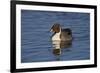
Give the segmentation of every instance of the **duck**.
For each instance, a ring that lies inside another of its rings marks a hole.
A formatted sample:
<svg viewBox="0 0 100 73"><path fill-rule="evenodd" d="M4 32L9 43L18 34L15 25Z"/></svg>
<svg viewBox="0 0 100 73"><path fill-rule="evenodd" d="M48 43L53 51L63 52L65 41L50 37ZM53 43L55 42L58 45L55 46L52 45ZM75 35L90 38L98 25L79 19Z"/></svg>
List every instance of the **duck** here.
<svg viewBox="0 0 100 73"><path fill-rule="evenodd" d="M72 41L72 30L69 28L62 28L60 24L59 23L55 23L51 28L51 30L49 31L53 32L52 38L51 36L52 41Z"/></svg>

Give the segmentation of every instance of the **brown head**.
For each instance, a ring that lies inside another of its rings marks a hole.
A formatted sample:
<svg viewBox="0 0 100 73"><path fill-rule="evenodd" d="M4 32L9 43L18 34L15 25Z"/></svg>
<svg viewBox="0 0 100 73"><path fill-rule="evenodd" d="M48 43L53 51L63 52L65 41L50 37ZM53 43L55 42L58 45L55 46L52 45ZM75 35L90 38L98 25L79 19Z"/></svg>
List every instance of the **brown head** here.
<svg viewBox="0 0 100 73"><path fill-rule="evenodd" d="M55 33L59 33L61 29L60 24L57 23L53 25L51 29L51 31Z"/></svg>

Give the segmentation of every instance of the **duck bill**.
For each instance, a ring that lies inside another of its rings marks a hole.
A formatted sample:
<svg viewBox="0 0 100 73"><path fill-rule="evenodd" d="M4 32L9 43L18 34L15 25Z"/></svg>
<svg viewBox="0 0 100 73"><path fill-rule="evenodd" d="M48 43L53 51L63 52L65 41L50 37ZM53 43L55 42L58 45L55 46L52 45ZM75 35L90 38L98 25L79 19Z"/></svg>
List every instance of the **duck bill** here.
<svg viewBox="0 0 100 73"><path fill-rule="evenodd" d="M51 30L50 28L50 32L53 32L52 28Z"/></svg>

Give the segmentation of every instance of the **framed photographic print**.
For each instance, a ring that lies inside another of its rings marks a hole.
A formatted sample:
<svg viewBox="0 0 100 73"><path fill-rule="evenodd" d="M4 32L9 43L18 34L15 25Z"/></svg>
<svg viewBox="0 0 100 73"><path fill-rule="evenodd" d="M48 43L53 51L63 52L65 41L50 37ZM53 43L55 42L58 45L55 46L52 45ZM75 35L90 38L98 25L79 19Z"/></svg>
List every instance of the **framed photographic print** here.
<svg viewBox="0 0 100 73"><path fill-rule="evenodd" d="M52 3L43 2L23 1L11 1L11 72L17 72L36 71L49 70L68 69L85 68L96 67L97 65L97 7L93 5L84 5L72 4Z"/></svg>

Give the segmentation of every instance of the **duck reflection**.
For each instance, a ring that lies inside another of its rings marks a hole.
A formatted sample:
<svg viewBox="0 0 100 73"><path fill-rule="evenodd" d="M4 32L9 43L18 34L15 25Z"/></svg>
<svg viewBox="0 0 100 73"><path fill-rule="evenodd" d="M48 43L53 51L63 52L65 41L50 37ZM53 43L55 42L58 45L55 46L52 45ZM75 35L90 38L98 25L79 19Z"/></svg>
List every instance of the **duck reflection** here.
<svg viewBox="0 0 100 73"><path fill-rule="evenodd" d="M53 54L56 55L61 55L63 49L69 49L72 45L72 41L52 41L53 49Z"/></svg>

